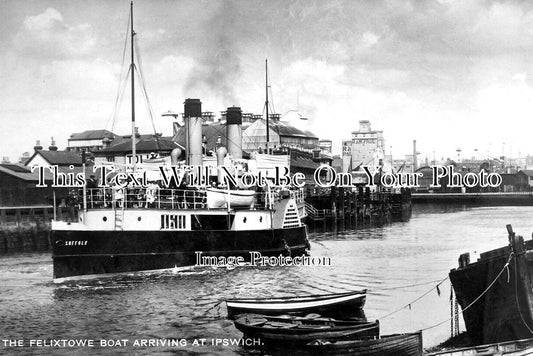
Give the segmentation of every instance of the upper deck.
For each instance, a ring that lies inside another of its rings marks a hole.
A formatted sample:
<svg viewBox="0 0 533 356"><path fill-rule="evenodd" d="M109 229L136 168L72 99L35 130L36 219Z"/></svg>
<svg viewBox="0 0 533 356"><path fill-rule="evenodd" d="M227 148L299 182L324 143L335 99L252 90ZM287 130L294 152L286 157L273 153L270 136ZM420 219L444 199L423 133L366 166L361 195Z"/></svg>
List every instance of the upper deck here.
<svg viewBox="0 0 533 356"><path fill-rule="evenodd" d="M130 230L134 231L149 230L194 230L208 228L210 229L253 230L301 226L301 218L305 217L304 191L276 191L258 192L250 190L226 190L210 188L202 189L159 189L152 186L145 189L133 188L109 188L86 189L81 192L82 196L77 199L78 214L67 221L59 221L54 218L51 230Z"/></svg>
<svg viewBox="0 0 533 356"><path fill-rule="evenodd" d="M238 209L264 210L271 209L276 202L285 198L293 198L298 205L304 204L305 193L303 189L295 190L286 190L274 189L267 191L235 190L229 190L209 188L201 189L163 189L156 186L144 188L101 188L87 189L79 191L75 203L79 208L84 210L118 208L161 209L197 209L220 209L225 210Z"/></svg>

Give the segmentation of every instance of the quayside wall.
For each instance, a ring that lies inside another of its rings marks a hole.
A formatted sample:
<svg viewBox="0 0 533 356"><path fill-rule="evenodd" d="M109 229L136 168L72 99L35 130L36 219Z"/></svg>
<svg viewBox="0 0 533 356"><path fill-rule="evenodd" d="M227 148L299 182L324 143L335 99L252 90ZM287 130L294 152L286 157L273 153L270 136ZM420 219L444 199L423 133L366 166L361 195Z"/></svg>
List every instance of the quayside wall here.
<svg viewBox="0 0 533 356"><path fill-rule="evenodd" d="M0 253L40 251L46 251L50 250L50 234L51 222L54 212L53 206L49 205L40 205L36 206L14 207L0 207ZM56 208L56 213L59 218L65 217L74 219L74 208L68 207Z"/></svg>
<svg viewBox="0 0 533 356"><path fill-rule="evenodd" d="M533 192L485 192L481 193L413 193L411 199L414 204L432 203L435 204L458 203L471 204L487 206L498 206L502 205L513 206L533 206Z"/></svg>

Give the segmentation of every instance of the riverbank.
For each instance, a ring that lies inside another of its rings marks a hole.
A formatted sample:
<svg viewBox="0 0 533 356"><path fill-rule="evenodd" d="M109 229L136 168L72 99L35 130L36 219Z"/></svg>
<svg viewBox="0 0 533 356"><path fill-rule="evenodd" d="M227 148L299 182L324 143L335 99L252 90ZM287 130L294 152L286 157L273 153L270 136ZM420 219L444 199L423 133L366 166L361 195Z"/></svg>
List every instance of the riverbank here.
<svg viewBox="0 0 533 356"><path fill-rule="evenodd" d="M50 246L49 240L51 220L53 215L52 206L31 206L27 207L0 207L0 252L31 251L37 251L48 250Z"/></svg>
<svg viewBox="0 0 533 356"><path fill-rule="evenodd" d="M487 193L412 193L411 198L413 204L423 204L427 203L440 204L458 203L473 204L480 206L533 206L533 192L491 192Z"/></svg>
<svg viewBox="0 0 533 356"><path fill-rule="evenodd" d="M51 221L54 215L54 210L52 205L37 205L35 206L13 207L0 207L0 253L19 252L29 252L46 251L50 250L50 241ZM73 208L64 207L56 208L55 212L58 218L66 218L72 220L75 218L75 213Z"/></svg>

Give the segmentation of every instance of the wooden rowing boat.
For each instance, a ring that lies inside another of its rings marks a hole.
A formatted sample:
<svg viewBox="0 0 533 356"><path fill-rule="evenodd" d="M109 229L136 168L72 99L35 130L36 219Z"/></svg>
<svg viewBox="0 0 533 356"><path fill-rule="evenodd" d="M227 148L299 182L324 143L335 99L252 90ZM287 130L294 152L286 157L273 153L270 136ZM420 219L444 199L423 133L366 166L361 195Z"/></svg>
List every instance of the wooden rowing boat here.
<svg viewBox="0 0 533 356"><path fill-rule="evenodd" d="M379 322L358 321L342 321L329 318L307 318L291 316L269 316L254 314L244 314L238 316L234 322L237 329L243 332L244 336L250 338L259 338L264 344L273 343L287 343L292 345L290 346L304 345L316 339L329 340L334 340L357 337L366 338L379 337Z"/></svg>
<svg viewBox="0 0 533 356"><path fill-rule="evenodd" d="M316 340L306 345L307 349L314 354L336 354L362 356L369 356L373 355L378 356L421 356L423 351L422 336L422 331L414 333L382 336L374 339L362 339L335 341L331 342L330 341Z"/></svg>
<svg viewBox="0 0 533 356"><path fill-rule="evenodd" d="M228 313L228 317L232 318L236 315L246 313L252 313L266 315L280 315L285 314L302 315L312 313L317 313L323 316L331 316L352 315L356 312L361 311L366 301L366 289L344 293L317 295L312 295L296 297L264 298L227 299L226 302Z"/></svg>
<svg viewBox="0 0 533 356"><path fill-rule="evenodd" d="M253 190L234 190L211 188L206 188L207 198L207 204L209 208L221 208L225 207L229 204L230 207L250 207L253 203L256 192Z"/></svg>
<svg viewBox="0 0 533 356"><path fill-rule="evenodd" d="M511 355L515 356L526 355L533 355L533 338L528 339L525 339L489 344L467 347L441 350L432 352L430 352L423 355L428 356L482 356L480 355L486 356Z"/></svg>

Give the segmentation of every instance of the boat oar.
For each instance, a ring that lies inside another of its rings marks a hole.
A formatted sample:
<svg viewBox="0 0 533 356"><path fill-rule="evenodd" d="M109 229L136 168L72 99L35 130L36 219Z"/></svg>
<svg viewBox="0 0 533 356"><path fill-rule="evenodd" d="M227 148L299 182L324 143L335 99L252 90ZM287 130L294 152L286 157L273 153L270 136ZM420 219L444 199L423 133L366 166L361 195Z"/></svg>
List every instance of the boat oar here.
<svg viewBox="0 0 533 356"><path fill-rule="evenodd" d="M204 315L206 315L208 312L217 307L221 305L220 304L224 302L225 300L223 299L221 300L220 300L211 307L205 311Z"/></svg>

